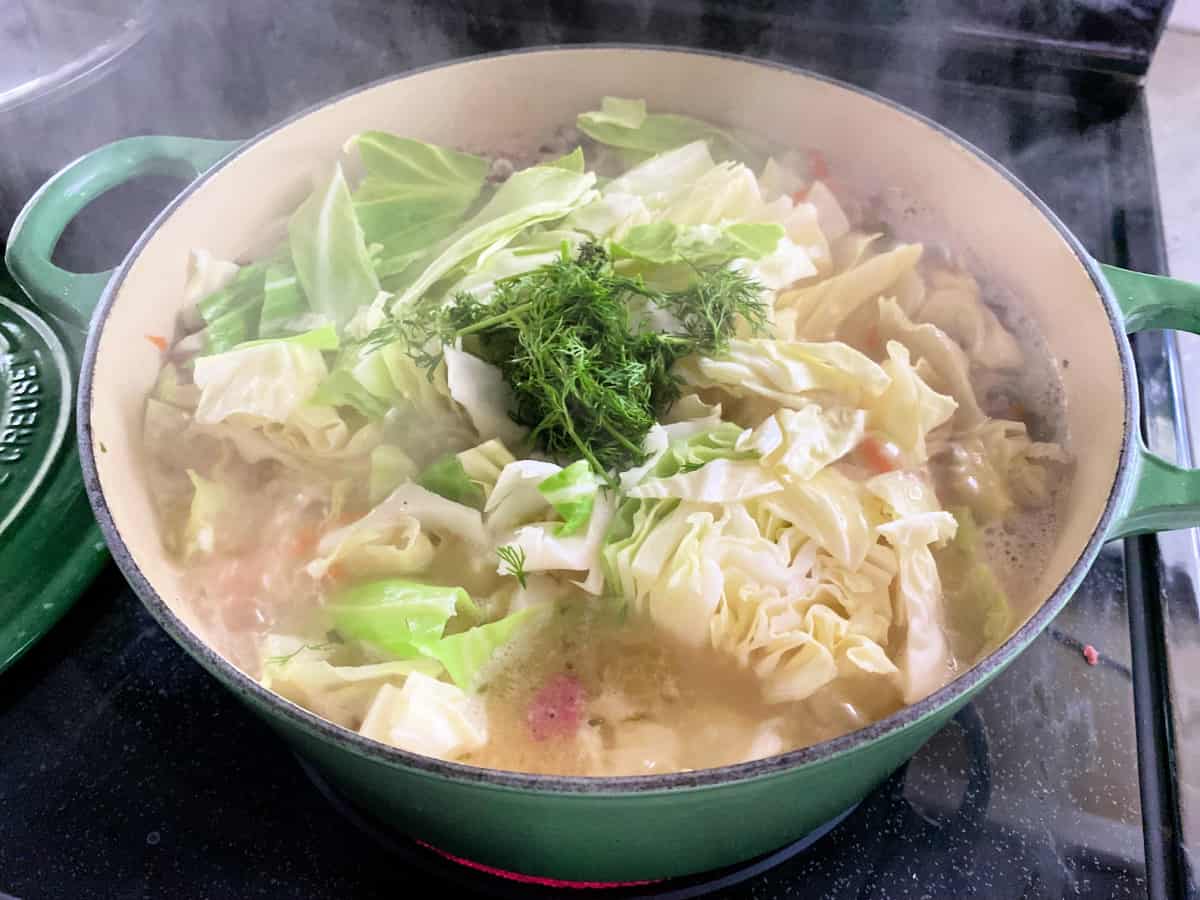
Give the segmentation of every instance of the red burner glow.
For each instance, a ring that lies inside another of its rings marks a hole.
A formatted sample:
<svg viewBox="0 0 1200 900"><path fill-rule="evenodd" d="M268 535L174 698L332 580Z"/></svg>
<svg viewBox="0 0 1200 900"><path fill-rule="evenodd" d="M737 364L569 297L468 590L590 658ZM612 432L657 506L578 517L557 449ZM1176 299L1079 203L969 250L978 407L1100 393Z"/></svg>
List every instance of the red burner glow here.
<svg viewBox="0 0 1200 900"><path fill-rule="evenodd" d="M647 885L656 883L662 879L622 882L569 881L522 874L496 868L454 855L423 841L414 839L417 844L436 853L444 858L469 868L497 877L520 883L562 889L609 889Z"/></svg>

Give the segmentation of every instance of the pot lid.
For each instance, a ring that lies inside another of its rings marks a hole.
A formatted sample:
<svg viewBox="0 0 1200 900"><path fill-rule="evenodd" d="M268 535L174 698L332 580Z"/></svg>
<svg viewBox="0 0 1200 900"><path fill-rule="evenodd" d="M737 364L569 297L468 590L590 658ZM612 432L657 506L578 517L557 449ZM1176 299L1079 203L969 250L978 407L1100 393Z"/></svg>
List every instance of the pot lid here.
<svg viewBox="0 0 1200 900"><path fill-rule="evenodd" d="M0 540L5 545L11 543L7 533L16 527L52 468L64 441L70 421L71 375L65 348L51 329L31 312L0 295Z"/></svg>
<svg viewBox="0 0 1200 900"><path fill-rule="evenodd" d="M73 365L67 349L51 327L26 308L0 294L0 672L52 626L78 596L107 559L102 538L88 506L72 430Z"/></svg>
<svg viewBox="0 0 1200 900"><path fill-rule="evenodd" d="M0 3L0 33L5 35L4 53L0 55L0 111L42 98L67 86L85 83L139 41L148 30L158 0L28 0L21 3Z"/></svg>

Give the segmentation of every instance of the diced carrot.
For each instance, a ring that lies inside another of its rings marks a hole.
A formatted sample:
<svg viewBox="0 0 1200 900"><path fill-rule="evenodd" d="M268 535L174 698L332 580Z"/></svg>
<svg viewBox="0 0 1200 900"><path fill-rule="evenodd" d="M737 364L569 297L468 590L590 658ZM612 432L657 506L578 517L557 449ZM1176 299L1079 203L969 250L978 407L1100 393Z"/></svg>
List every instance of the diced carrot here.
<svg viewBox="0 0 1200 900"><path fill-rule="evenodd" d="M808 154L810 173L815 180L824 180L829 177L830 170L826 159L820 151L814 150L810 150Z"/></svg>
<svg viewBox="0 0 1200 900"><path fill-rule="evenodd" d="M331 580L336 581L342 579L345 574L343 567L338 563L333 563L328 568L326 572L326 577Z"/></svg>
<svg viewBox="0 0 1200 900"><path fill-rule="evenodd" d="M797 204L805 202L811 187L806 185L805 187L793 192L791 196L794 203Z"/></svg>
<svg viewBox="0 0 1200 900"><path fill-rule="evenodd" d="M317 541L317 535L315 529L306 527L297 532L293 537L291 541L290 548L293 556L301 558L311 556L316 545Z"/></svg>
<svg viewBox="0 0 1200 900"><path fill-rule="evenodd" d="M144 337L164 354L170 347L166 338L159 335L148 334Z"/></svg>
<svg viewBox="0 0 1200 900"><path fill-rule="evenodd" d="M899 450L891 442L881 441L873 437L866 437L859 445L862 457L868 466L876 472L881 474L900 468Z"/></svg>

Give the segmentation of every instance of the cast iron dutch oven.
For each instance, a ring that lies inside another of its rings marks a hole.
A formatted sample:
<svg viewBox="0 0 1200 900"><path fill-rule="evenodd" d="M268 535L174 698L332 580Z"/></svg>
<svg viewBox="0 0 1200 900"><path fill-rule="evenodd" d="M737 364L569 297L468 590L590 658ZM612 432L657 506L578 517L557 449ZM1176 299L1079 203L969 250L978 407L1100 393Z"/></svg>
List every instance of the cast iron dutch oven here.
<svg viewBox="0 0 1200 900"><path fill-rule="evenodd" d="M43 310L82 328L91 320L78 393L78 437L87 490L113 556L151 613L186 650L275 729L347 796L386 822L455 854L516 872L567 879L613 881L657 878L721 867L774 849L836 817L878 785L1024 649L1068 601L1107 539L1200 523L1200 473L1181 470L1148 453L1139 436L1138 393L1127 333L1150 328L1200 329L1200 287L1098 265L1051 211L1000 165L933 122L869 93L806 72L714 54L667 49L588 47L527 51L439 65L354 91L304 113L243 144L165 137L136 137L101 148L65 168L32 198L14 227L6 257L16 278ZM627 778L548 777L480 769L413 755L344 730L263 689L202 642L179 607L180 576L162 548L145 477L140 436L144 401L162 359L145 334L171 334L182 302L188 250L199 246L231 259L259 243L267 223L292 210L306 194L313 173L337 158L348 136L367 129L383 129L428 141L477 149L529 144L598 103L603 95L646 97L651 108L683 113L754 131L781 144L819 148L847 182L897 189L918 200L973 259L973 267L1017 295L1038 326L1060 368L1076 473L1060 518L1058 542L1028 605L1035 613L989 657L922 701L855 733L767 759L710 770ZM71 274L50 263L52 249L68 221L97 194L148 171L196 178L149 227L114 273Z"/></svg>

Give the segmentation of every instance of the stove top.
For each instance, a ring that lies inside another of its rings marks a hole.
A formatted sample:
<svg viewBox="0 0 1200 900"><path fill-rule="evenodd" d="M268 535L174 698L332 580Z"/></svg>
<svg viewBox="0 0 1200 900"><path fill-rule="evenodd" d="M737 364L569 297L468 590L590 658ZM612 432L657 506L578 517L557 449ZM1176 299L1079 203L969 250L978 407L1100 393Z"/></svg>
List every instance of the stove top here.
<svg viewBox="0 0 1200 900"><path fill-rule="evenodd" d="M1098 259L1148 272L1164 268L1146 110L1138 83L1119 75L1048 65L1046 55L991 49L947 33L930 45L850 26L812 30L768 0L747 0L734 15L710 3L606 2L569 17L554 3L525 3L503 17L460 4L345 2L295 15L291 5L265 2L163 12L145 38L98 80L42 106L25 106L0 122L0 229L45 177L83 151L116 137L149 132L228 137L247 135L343 89L437 59L547 42L650 40L703 46L804 65L876 90L945 123L1013 169L1063 218ZM620 890L612 896L944 898L1179 896L1192 889L1190 862L1200 849L1200 762L1184 752L1200 740L1195 692L1180 667L1200 649L1196 545L1191 532L1110 544L1064 614L1019 659L891 779L827 834L736 871ZM181 651L152 620L111 565L59 625L0 682L0 889L20 898L209 897L354 897L451 889L477 896L563 896L461 866L369 822L318 785L276 737ZM111 266L178 185L154 180L94 204L60 244L60 260L84 270ZM1137 340L1151 445L1188 461L1178 417L1174 345L1151 333ZM1087 644L1100 652L1095 666L1083 657Z"/></svg>

